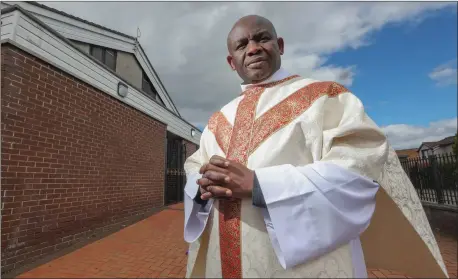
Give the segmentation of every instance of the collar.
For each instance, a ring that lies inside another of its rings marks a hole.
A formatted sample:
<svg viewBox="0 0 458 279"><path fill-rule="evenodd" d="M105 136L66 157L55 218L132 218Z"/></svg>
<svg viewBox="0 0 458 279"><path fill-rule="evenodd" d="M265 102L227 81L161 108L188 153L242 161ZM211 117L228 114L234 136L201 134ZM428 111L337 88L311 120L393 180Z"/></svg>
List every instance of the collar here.
<svg viewBox="0 0 458 279"><path fill-rule="evenodd" d="M286 78L290 76L290 75L287 71L282 68L281 68L276 72L269 78L261 82L254 84L241 84L242 91L244 91L254 86L278 81Z"/></svg>

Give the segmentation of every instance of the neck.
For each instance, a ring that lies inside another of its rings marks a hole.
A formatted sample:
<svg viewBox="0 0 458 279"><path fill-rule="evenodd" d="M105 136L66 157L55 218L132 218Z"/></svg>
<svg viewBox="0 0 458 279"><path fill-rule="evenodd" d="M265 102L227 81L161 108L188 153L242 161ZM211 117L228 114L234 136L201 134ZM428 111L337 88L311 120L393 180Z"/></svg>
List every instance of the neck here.
<svg viewBox="0 0 458 279"><path fill-rule="evenodd" d="M265 78L258 80L244 80L243 85L252 84L256 84L261 83L271 78L275 73L279 71L281 67L278 67L280 68L274 70L274 71L270 73L270 75Z"/></svg>
<svg viewBox="0 0 458 279"><path fill-rule="evenodd" d="M273 76L276 71L275 71L265 78L258 80L250 80L252 81L248 80L244 81L243 85L244 84L255 84L262 83L262 82L267 80Z"/></svg>
<svg viewBox="0 0 458 279"><path fill-rule="evenodd" d="M244 91L250 87L265 83L274 82L285 78L289 76L289 73L282 68L280 68L268 77L264 79L255 81L245 81L245 82L241 84L242 91Z"/></svg>

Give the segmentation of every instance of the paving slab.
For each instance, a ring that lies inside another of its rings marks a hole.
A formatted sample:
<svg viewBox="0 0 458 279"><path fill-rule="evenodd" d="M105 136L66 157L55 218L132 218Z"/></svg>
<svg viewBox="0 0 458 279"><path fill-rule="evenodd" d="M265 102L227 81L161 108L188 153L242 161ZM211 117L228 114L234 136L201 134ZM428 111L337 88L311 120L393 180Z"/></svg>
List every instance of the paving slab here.
<svg viewBox="0 0 458 279"><path fill-rule="evenodd" d="M183 204L176 204L139 222L72 252L20 275L19 278L139 278L184 278L186 272L187 252L188 246L183 239L184 214L183 209ZM449 273L450 278L457 278L457 242L454 238L437 234L437 239ZM368 271L369 278L410 278L404 274L398 272L370 267Z"/></svg>

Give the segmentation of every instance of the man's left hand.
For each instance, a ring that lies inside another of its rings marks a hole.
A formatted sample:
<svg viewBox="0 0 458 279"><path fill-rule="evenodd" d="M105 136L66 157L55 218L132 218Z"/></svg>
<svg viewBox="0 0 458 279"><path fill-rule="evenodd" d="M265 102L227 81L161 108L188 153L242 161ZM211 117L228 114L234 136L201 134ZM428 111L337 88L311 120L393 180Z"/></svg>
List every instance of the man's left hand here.
<svg viewBox="0 0 458 279"><path fill-rule="evenodd" d="M209 162L201 167L200 173L203 174L202 178L198 180L198 184L207 191L211 193L213 197L225 197L244 198L251 197L253 188L254 172L238 162L231 161L219 156L215 155L211 157ZM227 192L224 188L230 190L230 193Z"/></svg>

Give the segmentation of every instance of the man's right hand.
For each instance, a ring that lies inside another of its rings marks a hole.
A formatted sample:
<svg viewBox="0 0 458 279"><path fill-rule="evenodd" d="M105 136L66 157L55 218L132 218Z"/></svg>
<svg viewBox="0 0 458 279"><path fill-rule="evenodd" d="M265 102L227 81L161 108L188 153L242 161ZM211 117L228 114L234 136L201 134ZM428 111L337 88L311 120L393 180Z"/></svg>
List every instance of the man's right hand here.
<svg viewBox="0 0 458 279"><path fill-rule="evenodd" d="M213 197L212 193L207 191L201 186L199 186L201 197L199 197L203 200L208 200Z"/></svg>
<svg viewBox="0 0 458 279"><path fill-rule="evenodd" d="M197 180L197 182L199 186L200 191L202 200L208 200L212 198L228 198L232 197L232 192L230 189L223 187L219 186L215 186L212 182L205 178ZM212 186L207 186L210 185Z"/></svg>

